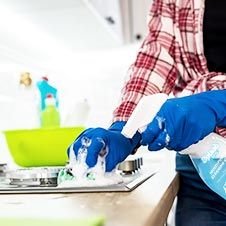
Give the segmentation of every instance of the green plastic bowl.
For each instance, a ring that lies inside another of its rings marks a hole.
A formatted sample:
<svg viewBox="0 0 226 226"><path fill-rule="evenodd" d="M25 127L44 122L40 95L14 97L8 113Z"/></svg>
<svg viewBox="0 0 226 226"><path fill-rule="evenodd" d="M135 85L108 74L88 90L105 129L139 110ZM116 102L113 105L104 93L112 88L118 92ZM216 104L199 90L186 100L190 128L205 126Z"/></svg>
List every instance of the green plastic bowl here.
<svg viewBox="0 0 226 226"><path fill-rule="evenodd" d="M83 127L72 127L68 128L60 128L40 129L22 130L18 130L4 131L9 150L15 162L20 166L24 167L45 166L64 166L68 160L67 151L68 146L73 142L84 129Z"/></svg>

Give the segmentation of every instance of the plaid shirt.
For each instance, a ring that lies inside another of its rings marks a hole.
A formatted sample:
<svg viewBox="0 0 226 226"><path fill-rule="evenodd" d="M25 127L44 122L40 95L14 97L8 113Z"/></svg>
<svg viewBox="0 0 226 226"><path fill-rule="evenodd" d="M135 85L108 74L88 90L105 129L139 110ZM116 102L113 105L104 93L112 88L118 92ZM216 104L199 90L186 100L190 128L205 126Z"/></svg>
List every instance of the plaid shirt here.
<svg viewBox="0 0 226 226"><path fill-rule="evenodd" d="M150 19L148 24L149 28L149 33L139 50L135 63L130 67L122 93L122 97L121 102L114 112L114 121L127 121L142 96L161 92L167 94L172 93L176 96L184 95L188 95L214 89L226 89L226 77L225 73L209 71L207 67L207 62L204 55L203 40L203 32L204 0L154 0L150 13ZM226 130L222 129L218 132L222 135L226 135Z"/></svg>

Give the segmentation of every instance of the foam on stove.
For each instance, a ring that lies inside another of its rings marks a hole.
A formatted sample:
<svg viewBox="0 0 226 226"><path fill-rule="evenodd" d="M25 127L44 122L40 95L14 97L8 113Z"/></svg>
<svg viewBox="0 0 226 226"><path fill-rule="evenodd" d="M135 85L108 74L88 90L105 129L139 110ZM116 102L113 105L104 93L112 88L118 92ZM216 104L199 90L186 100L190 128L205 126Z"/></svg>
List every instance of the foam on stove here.
<svg viewBox="0 0 226 226"><path fill-rule="evenodd" d="M75 177L68 180L61 181L58 185L58 187L100 187L114 185L118 184L123 183L123 179L122 176L119 175L114 172L110 173L105 173L104 175L100 175L98 176L94 179L89 179L89 177L85 177L78 179L77 181Z"/></svg>
<svg viewBox="0 0 226 226"><path fill-rule="evenodd" d="M114 185L119 184L123 182L123 178L114 171L110 172L105 172L105 158L108 152L108 149L105 144L103 140L99 138L103 144L103 148L100 153L97 160L97 164L93 168L89 168L86 164L87 149L90 145L92 141L85 137L82 140L82 145L78 152L77 158L74 153L73 146L72 144L69 150L69 154L70 160L68 165L58 173L58 187L96 187Z"/></svg>

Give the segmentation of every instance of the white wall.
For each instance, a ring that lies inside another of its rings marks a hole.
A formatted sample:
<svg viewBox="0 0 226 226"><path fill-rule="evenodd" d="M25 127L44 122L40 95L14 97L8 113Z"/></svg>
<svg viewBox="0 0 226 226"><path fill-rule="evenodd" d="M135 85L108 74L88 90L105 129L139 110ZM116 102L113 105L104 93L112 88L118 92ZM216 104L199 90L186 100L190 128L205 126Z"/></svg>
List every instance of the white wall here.
<svg viewBox="0 0 226 226"><path fill-rule="evenodd" d="M94 126L98 125L102 126L106 126L111 122L113 109L117 106L120 97L120 93L123 83L124 78L130 65L135 59L138 45L129 45L131 46L122 47L104 51L92 52L83 53L66 63L62 65L62 68L57 70L58 72L52 76L54 79L61 92L61 102L65 101L64 105L66 109L70 108L69 104L86 98L90 106L90 117L88 118L87 125Z"/></svg>
<svg viewBox="0 0 226 226"><path fill-rule="evenodd" d="M13 98L17 97L18 79L21 72L29 70L36 80L43 75L48 75L51 81L59 90L61 114L63 118L69 112L70 106L85 98L88 99L91 111L86 126L108 126L112 118L112 112L118 102L124 78L128 68L135 59L136 54L139 44L122 46L102 23L97 18L92 16L81 0L77 1L71 0L19 0L0 0L0 106L1 109L1 95L11 96ZM1 119L13 126L13 119L1 117L1 110L0 112L0 130L1 128ZM11 109L15 109L14 105Z"/></svg>
<svg viewBox="0 0 226 226"><path fill-rule="evenodd" d="M86 98L90 106L90 112L89 117L86 123L87 126L108 126L112 118L112 112L118 103L123 82L125 76L128 68L135 58L138 45L131 45L124 47L116 48L103 51L85 52L73 55L49 62L45 62L46 70L37 67L24 64L19 64L12 62L5 63L5 69L0 72L1 79L0 88L0 94L4 94L15 97L17 94L16 88L20 73L24 71L30 71L33 76L37 79L43 75L48 75L51 83L55 85L58 88L60 100L60 106L62 118L68 113L72 106ZM10 120L9 118L5 120Z"/></svg>

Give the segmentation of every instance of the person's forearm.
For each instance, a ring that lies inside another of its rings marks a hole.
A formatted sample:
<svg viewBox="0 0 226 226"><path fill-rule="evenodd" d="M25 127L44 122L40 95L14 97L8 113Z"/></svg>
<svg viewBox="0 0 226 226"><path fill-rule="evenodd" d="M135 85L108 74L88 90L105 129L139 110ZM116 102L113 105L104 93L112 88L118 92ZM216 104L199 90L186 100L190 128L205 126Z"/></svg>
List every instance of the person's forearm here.
<svg viewBox="0 0 226 226"><path fill-rule="evenodd" d="M168 2L163 0L158 0L153 3L150 13L149 29L149 33L147 36L138 52L136 61L131 67L128 72L128 79L123 88L121 102L114 112L114 121L127 121L141 98L145 95L149 95L161 92L169 94L172 90L174 86L174 83L178 75L178 71L176 67L174 51L176 45L175 40L173 26L173 18L174 12L171 11ZM166 31L161 29L166 27L170 28Z"/></svg>

